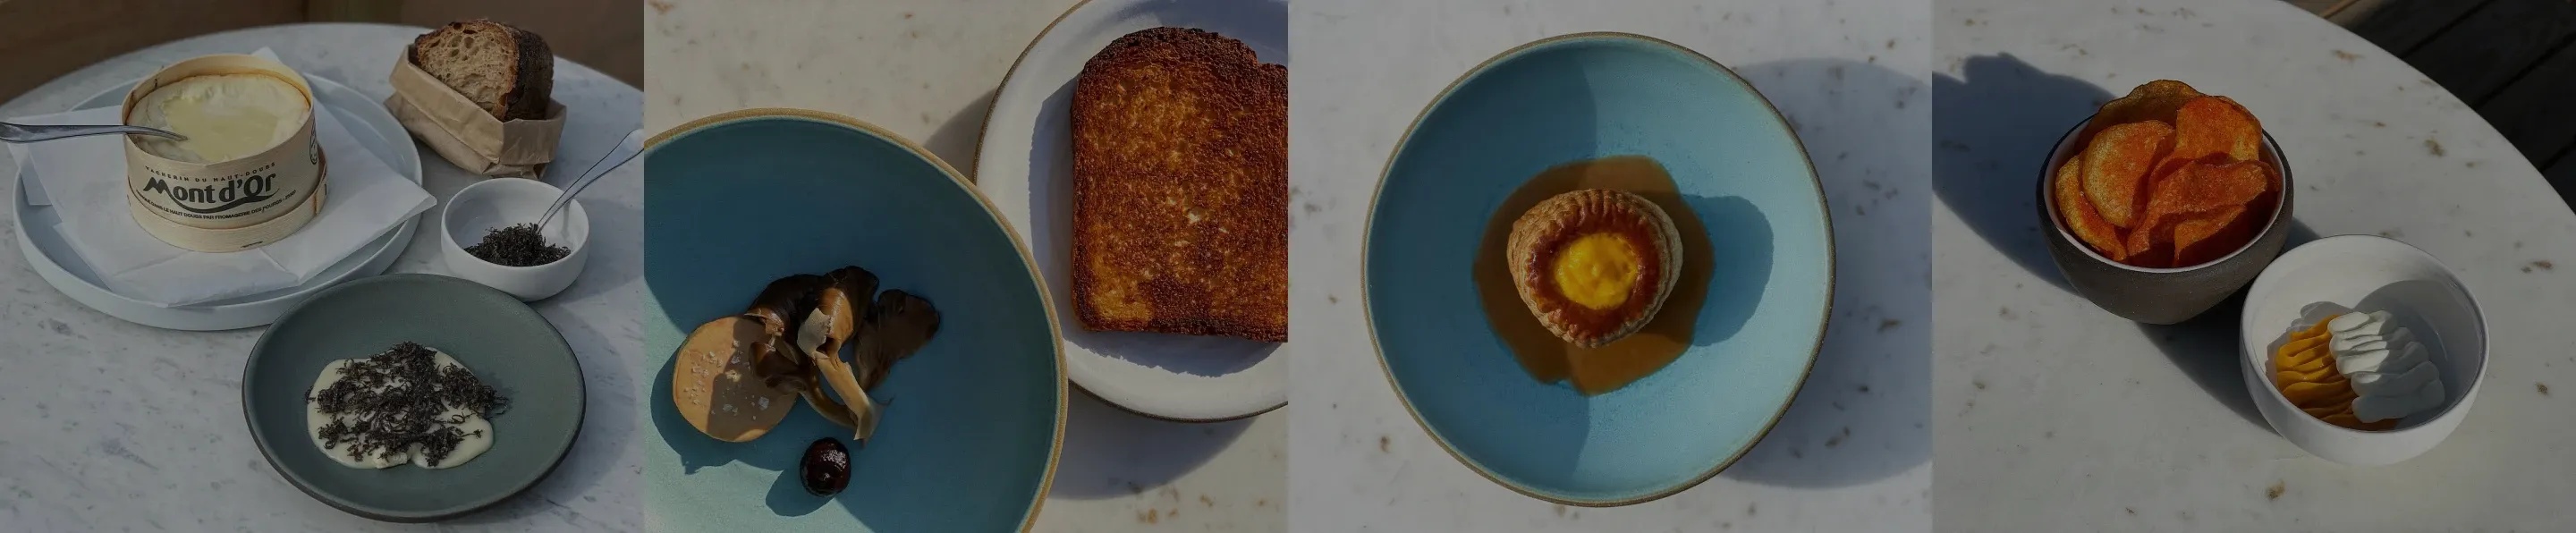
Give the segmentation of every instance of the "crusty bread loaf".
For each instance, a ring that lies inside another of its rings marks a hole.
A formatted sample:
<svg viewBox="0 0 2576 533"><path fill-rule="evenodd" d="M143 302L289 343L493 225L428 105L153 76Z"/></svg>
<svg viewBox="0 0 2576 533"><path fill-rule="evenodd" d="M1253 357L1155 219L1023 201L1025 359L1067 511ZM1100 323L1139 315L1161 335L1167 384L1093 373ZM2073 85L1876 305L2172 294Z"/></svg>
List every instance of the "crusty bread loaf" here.
<svg viewBox="0 0 2576 533"><path fill-rule="evenodd" d="M542 36L485 18L450 23L415 39L410 58L416 65L501 120L544 119L551 98L553 56Z"/></svg>
<svg viewBox="0 0 2576 533"><path fill-rule="evenodd" d="M1288 285L1287 74L1284 66L1261 63L1244 43L1207 31L1166 27L1144 30L1120 37L1089 60L1078 77L1072 103L1074 196L1072 302L1087 328L1105 331L1141 331L1238 337L1267 342L1286 342Z"/></svg>

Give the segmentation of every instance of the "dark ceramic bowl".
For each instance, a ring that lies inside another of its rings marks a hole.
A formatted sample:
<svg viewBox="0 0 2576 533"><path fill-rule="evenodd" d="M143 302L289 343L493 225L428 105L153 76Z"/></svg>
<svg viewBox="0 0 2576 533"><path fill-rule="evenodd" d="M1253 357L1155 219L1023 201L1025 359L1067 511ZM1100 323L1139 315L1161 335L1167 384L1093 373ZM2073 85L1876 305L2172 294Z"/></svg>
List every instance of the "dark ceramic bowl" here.
<svg viewBox="0 0 2576 533"><path fill-rule="evenodd" d="M242 379L242 407L255 445L282 479L331 507L371 519L408 523L446 520L495 505L535 485L553 471L573 447L587 406L580 362L562 336L543 316L507 293L454 277L405 273L371 277L324 289L282 316L261 337L245 361ZM511 400L508 410L490 418L494 439L487 453L451 468L431 470L405 465L380 470L343 467L312 444L305 397L321 370L334 360L370 356L407 340L446 352Z"/></svg>
<svg viewBox="0 0 2576 533"><path fill-rule="evenodd" d="M2246 246L2211 262L2168 268L2145 268L2117 262L2096 252L2073 235L2055 211L2051 174L2078 151L2075 146L2090 117L2065 133L2050 154L2037 179L2039 217L2047 221L2047 241L2051 257L2075 292L2111 313L2133 321L2152 324L2172 324L2186 321L2213 307L2257 277L2279 254L2287 237L2296 188L2292 172L2273 137L2265 132L2263 159L2279 170L2280 188L2269 221Z"/></svg>

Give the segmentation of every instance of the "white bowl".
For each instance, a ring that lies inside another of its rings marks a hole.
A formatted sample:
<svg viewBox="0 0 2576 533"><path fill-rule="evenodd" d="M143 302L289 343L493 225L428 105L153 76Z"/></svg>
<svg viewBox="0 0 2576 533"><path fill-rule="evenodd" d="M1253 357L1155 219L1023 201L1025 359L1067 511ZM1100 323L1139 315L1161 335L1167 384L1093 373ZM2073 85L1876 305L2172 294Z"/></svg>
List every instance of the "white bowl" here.
<svg viewBox="0 0 2576 533"><path fill-rule="evenodd" d="M543 235L549 243L569 248L568 256L549 264L527 267L505 266L487 262L464 251L468 243L479 243L490 230L511 225L536 222L561 192L558 188L536 180L516 178L489 178L459 190L442 206L442 237L444 262L455 276L507 292L526 302L551 297L570 285L582 272L587 256L586 244L590 229L584 207L576 200L544 228Z"/></svg>
<svg viewBox="0 0 2576 533"><path fill-rule="evenodd" d="M2248 388L2266 421L2293 444L2322 458L2347 465L2387 465L2418 456L2443 441L2465 417L2482 382L2487 365L2486 334L2483 313L2465 287L2434 257L2402 242L2368 235L2343 235L2310 242L2281 255L2253 282L2240 320L2242 367ZM2359 431L2329 424L2300 410L2270 383L2269 359L2292 330L2316 323L2325 313L2347 311L2390 311L2399 324L2417 333L2441 372L2440 378L2449 397L2440 408L2400 419L2390 431Z"/></svg>

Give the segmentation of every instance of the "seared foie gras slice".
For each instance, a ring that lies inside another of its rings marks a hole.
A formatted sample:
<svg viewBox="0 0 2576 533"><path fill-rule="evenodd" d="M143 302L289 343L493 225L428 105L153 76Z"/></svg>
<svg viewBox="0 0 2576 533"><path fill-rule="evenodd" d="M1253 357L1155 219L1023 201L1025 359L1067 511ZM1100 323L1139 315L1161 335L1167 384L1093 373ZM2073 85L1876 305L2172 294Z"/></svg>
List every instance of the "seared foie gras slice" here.
<svg viewBox="0 0 2576 533"><path fill-rule="evenodd" d="M684 419L700 432L722 441L741 442L757 439L775 427L793 408L798 394L792 390L772 386L752 369L753 349L766 337L761 322L746 316L727 316L703 324L691 333L674 356L671 396Z"/></svg>

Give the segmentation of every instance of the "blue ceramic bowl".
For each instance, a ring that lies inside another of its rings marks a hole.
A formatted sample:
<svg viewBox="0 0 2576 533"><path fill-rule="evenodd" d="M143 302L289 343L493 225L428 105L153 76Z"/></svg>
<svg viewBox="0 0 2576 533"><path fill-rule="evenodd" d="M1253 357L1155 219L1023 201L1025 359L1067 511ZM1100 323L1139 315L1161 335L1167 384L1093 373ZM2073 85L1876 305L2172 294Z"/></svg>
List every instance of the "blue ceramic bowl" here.
<svg viewBox="0 0 2576 533"><path fill-rule="evenodd" d="M1704 56L1660 40L1625 34L1576 34L1543 40L1508 51L1467 74L1432 103L1400 144L1380 187L1370 223L1365 269L1369 319L1390 380L1419 421L1459 459L1496 482L1534 497L1571 505L1608 506L1634 504L1677 493L1716 474L1754 445L1785 410L1813 363L1829 311L1833 279L1832 237L1820 185L1799 141L1781 116L1746 82ZM1543 170L1568 162L1624 154L1651 156L1666 168L1704 227L1715 256L1707 297L1697 317L1691 347L1670 365L1621 389L1587 398L1566 385L1537 383L1522 369L1486 320L1470 271L1486 222L1513 189Z"/></svg>
<svg viewBox="0 0 2576 533"><path fill-rule="evenodd" d="M741 110L690 122L652 140L646 158L644 352L656 382L645 390L652 431L646 431L645 499L651 523L670 531L1019 531L1027 529L1049 484L1061 442L1066 395L1056 323L1023 247L961 175L921 148L853 119L808 110ZM848 441L849 433L802 406L767 436L748 443L723 443L698 432L679 416L669 395L672 354L696 324L742 311L770 280L797 273L818 273L853 264L877 273L885 289L901 289L929 298L943 315L940 332L925 348L899 364L872 396L885 407L876 435L863 449ZM797 480L798 461L809 443L831 435L852 446L852 480L847 490L830 499L808 495Z"/></svg>

